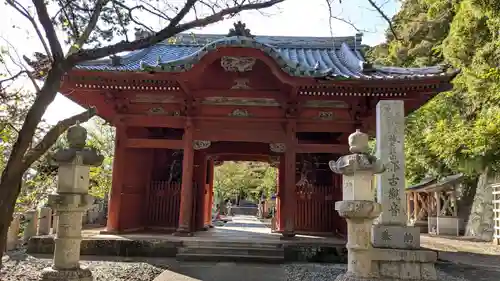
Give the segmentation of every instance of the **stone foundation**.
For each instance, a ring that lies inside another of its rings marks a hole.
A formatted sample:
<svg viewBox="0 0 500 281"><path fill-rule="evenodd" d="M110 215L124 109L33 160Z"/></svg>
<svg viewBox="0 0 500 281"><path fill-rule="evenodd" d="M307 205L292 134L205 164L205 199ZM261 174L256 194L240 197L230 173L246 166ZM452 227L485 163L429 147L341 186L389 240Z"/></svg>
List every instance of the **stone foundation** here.
<svg viewBox="0 0 500 281"><path fill-rule="evenodd" d="M369 251L372 253L372 262L371 267L372 275L369 277L360 277L348 272L337 277L335 281L411 281L437 281L437 274L434 264L437 259L437 253L433 251L423 250L406 250L384 249L373 249Z"/></svg>
<svg viewBox="0 0 500 281"><path fill-rule="evenodd" d="M59 270L52 268L46 268L42 270L41 277L41 281L93 281L92 273L89 269L85 268L81 268L68 270Z"/></svg>
<svg viewBox="0 0 500 281"><path fill-rule="evenodd" d="M373 249L373 258L372 265L380 278L391 280L391 278L395 280L437 280L436 272L434 264L437 260L437 253L433 251L423 250L410 250L388 249Z"/></svg>
<svg viewBox="0 0 500 281"><path fill-rule="evenodd" d="M80 255L85 255L108 256L133 257L154 257L161 258L176 257L179 248L183 247L183 241L156 240L152 239L142 240L114 239L104 239L83 239L81 243ZM291 241L282 242L277 240L276 246L284 249L285 261L290 262L312 262L335 263L347 263L347 250L344 244L310 244L302 242L296 244ZM29 240L27 251L30 254L53 254L54 250L54 238L50 236L37 236Z"/></svg>
<svg viewBox="0 0 500 281"><path fill-rule="evenodd" d="M377 224L379 225L374 225L372 229L371 240L373 247L380 248L410 249L420 249L420 227L410 226L389 225Z"/></svg>

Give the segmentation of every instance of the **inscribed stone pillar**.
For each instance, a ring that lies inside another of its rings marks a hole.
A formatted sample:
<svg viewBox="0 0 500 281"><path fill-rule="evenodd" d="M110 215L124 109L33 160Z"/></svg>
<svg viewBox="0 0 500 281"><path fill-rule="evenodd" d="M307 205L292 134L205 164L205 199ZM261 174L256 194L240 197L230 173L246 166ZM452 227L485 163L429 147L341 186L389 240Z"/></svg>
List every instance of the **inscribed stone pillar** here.
<svg viewBox="0 0 500 281"><path fill-rule="evenodd" d="M418 248L420 243L419 236L420 232L418 227L407 227L407 206L405 200L405 174L404 135L405 125L404 102L399 100L383 100L378 103L376 109L376 119L377 131L376 135L377 157L386 164L386 171L378 175L376 180L377 186L377 200L382 206L382 213L373 229L372 236L372 242L375 247L398 248Z"/></svg>
<svg viewBox="0 0 500 281"><path fill-rule="evenodd" d="M20 217L18 214L14 214L8 232L7 237L6 250L8 251L13 250L16 248L19 241L20 223Z"/></svg>
<svg viewBox="0 0 500 281"><path fill-rule="evenodd" d="M46 235L50 234L50 232L52 221L52 209L47 207L43 207L39 209L39 217L38 230L37 235Z"/></svg>
<svg viewBox="0 0 500 281"><path fill-rule="evenodd" d="M95 149L85 147L87 133L85 129L78 124L69 129L67 133L67 139L69 144L69 148L62 149L56 152L53 158L58 165L58 183L56 192L49 195L48 203L57 213L58 217L57 232L55 240L55 244L53 266L43 270L41 276L41 281L61 281L65 280L80 281L89 281L93 280L91 271L85 268L81 268L79 264L80 255L82 220L83 213L87 210L94 201L94 198L88 194L89 176L90 167L101 165L104 157L98 153Z"/></svg>
<svg viewBox="0 0 500 281"><path fill-rule="evenodd" d="M25 222L25 227L23 237L24 242L27 242L31 237L36 236L37 231L38 219L38 215L36 210L29 210L24 213Z"/></svg>

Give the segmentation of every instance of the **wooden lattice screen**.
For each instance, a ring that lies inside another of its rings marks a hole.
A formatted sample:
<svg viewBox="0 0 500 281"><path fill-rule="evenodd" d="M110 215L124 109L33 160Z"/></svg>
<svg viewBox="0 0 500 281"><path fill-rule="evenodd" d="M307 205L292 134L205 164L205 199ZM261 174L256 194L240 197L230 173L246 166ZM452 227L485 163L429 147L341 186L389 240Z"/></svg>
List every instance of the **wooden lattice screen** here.
<svg viewBox="0 0 500 281"><path fill-rule="evenodd" d="M493 201L494 221L494 228L493 243L497 245L500 245L500 182L491 185L491 189L493 193Z"/></svg>

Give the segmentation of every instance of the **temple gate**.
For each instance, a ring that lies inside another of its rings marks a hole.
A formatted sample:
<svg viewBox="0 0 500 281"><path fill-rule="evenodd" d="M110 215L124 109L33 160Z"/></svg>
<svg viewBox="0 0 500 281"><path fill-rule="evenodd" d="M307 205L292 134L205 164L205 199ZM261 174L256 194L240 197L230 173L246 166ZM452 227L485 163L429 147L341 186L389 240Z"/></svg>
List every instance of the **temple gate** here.
<svg viewBox="0 0 500 281"><path fill-rule="evenodd" d="M206 228L210 222L213 184L213 167L223 161L267 161L279 168L276 227L286 238L301 233L330 234L345 233L345 222L334 209L335 202L342 199L341 177L328 172L328 161L348 153L347 138L356 128L372 134L375 127L375 106L379 100L390 99L403 100L406 114L416 109L436 94L450 88L450 81L456 73L437 67L413 69L375 66L365 61L361 53L361 36L329 38L252 36L242 23L237 23L230 35L194 35L180 34L173 44L165 42L125 55L81 64L65 76L61 92L83 106L96 106L101 117L116 126L116 147L107 228L111 233L152 229L174 230L179 234L189 234Z"/></svg>

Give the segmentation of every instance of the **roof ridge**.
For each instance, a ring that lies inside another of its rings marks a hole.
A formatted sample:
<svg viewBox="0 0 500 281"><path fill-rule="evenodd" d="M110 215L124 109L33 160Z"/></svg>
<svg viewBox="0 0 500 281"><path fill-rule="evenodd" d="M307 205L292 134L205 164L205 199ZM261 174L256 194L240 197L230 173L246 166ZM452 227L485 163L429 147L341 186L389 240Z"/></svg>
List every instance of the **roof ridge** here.
<svg viewBox="0 0 500 281"><path fill-rule="evenodd" d="M338 36L334 37L328 36L284 36L280 35L276 36L270 35L258 35L252 36L254 40L258 41L262 43L276 47L299 48L311 48L315 49L328 48L339 48L344 43L354 50L359 49L362 41L362 33L358 33L352 36ZM212 34L194 33L180 33L172 37L163 41L159 44L179 45L192 46L204 46L214 41L216 41L232 37L224 34ZM149 35L150 33L142 32L136 34L136 38L142 38Z"/></svg>

